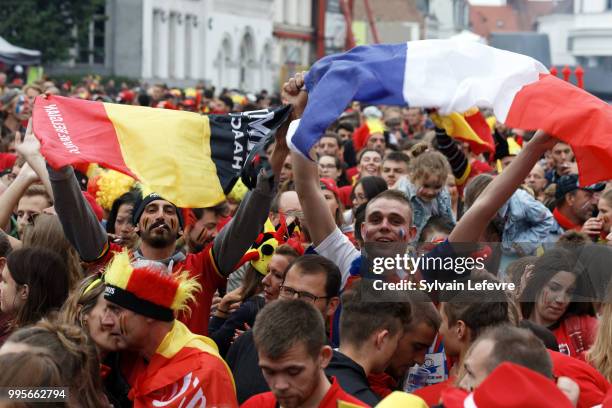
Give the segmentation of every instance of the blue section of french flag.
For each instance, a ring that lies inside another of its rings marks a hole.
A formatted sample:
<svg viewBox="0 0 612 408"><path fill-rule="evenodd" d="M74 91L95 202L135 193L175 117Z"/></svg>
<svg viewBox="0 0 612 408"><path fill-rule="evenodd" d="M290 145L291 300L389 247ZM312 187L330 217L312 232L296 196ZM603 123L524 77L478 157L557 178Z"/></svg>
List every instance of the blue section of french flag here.
<svg viewBox="0 0 612 408"><path fill-rule="evenodd" d="M353 100L386 105L404 105L403 88L407 45L405 44L361 46L341 54L327 56L316 62L306 76L305 85L309 95L309 100L299 126L293 135L290 129L288 140L289 146L309 158L309 152L330 124L340 116L347 106Z"/></svg>
<svg viewBox="0 0 612 408"><path fill-rule="evenodd" d="M478 43L469 43L452 40L424 40L398 44L388 44L357 47L345 53L328 56L315 63L305 78L306 89L309 93L308 103L300 123L291 125L288 135L289 146L306 157L330 124L336 120L351 101L382 105L403 105L438 108L443 115L453 112L464 112L475 106L492 108L500 121L504 122L516 94L525 86L537 81L540 74L548 72L542 64L530 57L494 48Z"/></svg>

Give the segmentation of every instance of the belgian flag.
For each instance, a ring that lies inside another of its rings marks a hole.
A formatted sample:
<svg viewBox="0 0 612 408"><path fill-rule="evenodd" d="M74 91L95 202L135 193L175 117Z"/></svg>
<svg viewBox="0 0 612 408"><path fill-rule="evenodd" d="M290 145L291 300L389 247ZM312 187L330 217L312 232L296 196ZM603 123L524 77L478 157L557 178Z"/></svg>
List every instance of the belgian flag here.
<svg viewBox="0 0 612 408"><path fill-rule="evenodd" d="M265 141L287 118L291 107L287 106L275 110L265 109L256 111L205 116L190 112L97 102L51 95L46 98L37 97L33 113L33 131L41 143L41 152L51 166L57 168L69 165L96 163L104 167L113 169L136 178L153 191L180 207L201 208L218 204L231 189L245 167L250 165L255 154Z"/></svg>

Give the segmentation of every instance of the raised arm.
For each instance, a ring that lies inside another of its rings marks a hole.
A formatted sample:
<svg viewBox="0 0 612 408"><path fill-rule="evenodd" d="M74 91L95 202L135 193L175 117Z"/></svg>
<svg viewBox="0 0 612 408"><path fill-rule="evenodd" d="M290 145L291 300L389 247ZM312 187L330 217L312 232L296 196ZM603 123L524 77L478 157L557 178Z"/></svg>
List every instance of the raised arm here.
<svg viewBox="0 0 612 408"><path fill-rule="evenodd" d="M289 151L286 141L287 124L283 124L276 132L274 149L269 159L272 171L259 173L255 189L246 195L234 217L220 232L214 239L213 253L214 259L222 274L227 275L233 272L239 260L254 242L261 231L269 214L271 204L275 194L281 168Z"/></svg>
<svg viewBox="0 0 612 408"><path fill-rule="evenodd" d="M437 126L435 130L438 150L446 156L458 185L464 184L467 180L471 171L471 167L467 158L463 152L451 137L447 134L445 130Z"/></svg>
<svg viewBox="0 0 612 408"><path fill-rule="evenodd" d="M38 178L45 188L50 197L54 200L54 196L50 182L45 160L40 151L40 142L35 136L32 130L32 119L30 119L24 139L22 143L16 146L16 150L21 154L32 169L37 174Z"/></svg>
<svg viewBox="0 0 612 408"><path fill-rule="evenodd" d="M237 263L254 242L262 230L269 213L274 194L273 174L259 174L255 189L246 195L232 220L226 225L214 239L213 250L214 261L223 275L229 275L236 267Z"/></svg>
<svg viewBox="0 0 612 408"><path fill-rule="evenodd" d="M496 213L522 183L530 171L545 152L558 141L542 131L538 131L533 138L521 151L508 167L489 184L474 203L462 217L449 236L449 242L456 243L477 242L489 223Z"/></svg>
<svg viewBox="0 0 612 408"><path fill-rule="evenodd" d="M307 159L303 157L298 153L292 152L293 174L293 178L295 186L300 202L310 236L314 245L317 246L333 233L337 227L335 221L326 204L326 200L320 187L318 168L316 162ZM283 90L283 97L294 105L294 114L293 119L300 118L307 102L307 93L303 91L304 81L302 73L297 75L284 85Z"/></svg>
<svg viewBox="0 0 612 408"><path fill-rule="evenodd" d="M48 167L49 176L55 199L54 206L67 238L76 249L83 261L91 262L96 260L104 254L108 240L106 233L83 196L72 167L67 166L56 171Z"/></svg>
<svg viewBox="0 0 612 408"><path fill-rule="evenodd" d="M0 196L0 225L4 227L8 224L11 216L20 199L29 186L38 180L36 173L32 170L28 164L25 164L21 169L14 181L10 185Z"/></svg>

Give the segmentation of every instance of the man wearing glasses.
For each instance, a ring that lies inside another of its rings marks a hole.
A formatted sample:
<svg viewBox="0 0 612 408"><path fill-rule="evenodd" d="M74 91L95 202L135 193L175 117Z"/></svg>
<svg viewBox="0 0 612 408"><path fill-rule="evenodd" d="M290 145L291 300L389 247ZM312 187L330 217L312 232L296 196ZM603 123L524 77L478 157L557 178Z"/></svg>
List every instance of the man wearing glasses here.
<svg viewBox="0 0 612 408"><path fill-rule="evenodd" d="M304 255L293 262L286 274L283 282L280 288L279 299L293 299L297 298L312 304L318 309L327 321L334 315L339 303L339 295L341 280L341 276L338 267L331 261L319 255Z"/></svg>

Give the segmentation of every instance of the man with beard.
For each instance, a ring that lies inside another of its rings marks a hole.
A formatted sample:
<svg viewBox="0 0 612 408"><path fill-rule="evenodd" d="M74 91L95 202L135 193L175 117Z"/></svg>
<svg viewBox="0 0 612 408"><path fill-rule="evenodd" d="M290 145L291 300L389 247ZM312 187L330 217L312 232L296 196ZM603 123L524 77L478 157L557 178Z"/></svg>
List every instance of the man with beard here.
<svg viewBox="0 0 612 408"><path fill-rule="evenodd" d="M263 228L278 181L279 170L288 152L282 132L277 132L278 141L270 158L272 172L263 171L259 174L256 188L246 195L233 219L199 252L186 254L176 249L176 241L183 233L183 221L181 212L175 205L156 194L150 194L137 203L133 215L135 230L140 236L140 246L133 253L133 258L159 261L172 267L174 271L185 270L197 278L203 289L190 305L191 313L178 316L193 333L207 335L212 296L220 288L225 287L227 277ZM114 252L121 251L121 247L109 240L105 232L82 195L72 167L68 166L58 170L49 169L53 192L56 197L55 208L62 224L66 236L79 253L83 261L92 263L95 268L99 269L108 263ZM201 241L205 233L203 227L197 227L191 234Z"/></svg>

